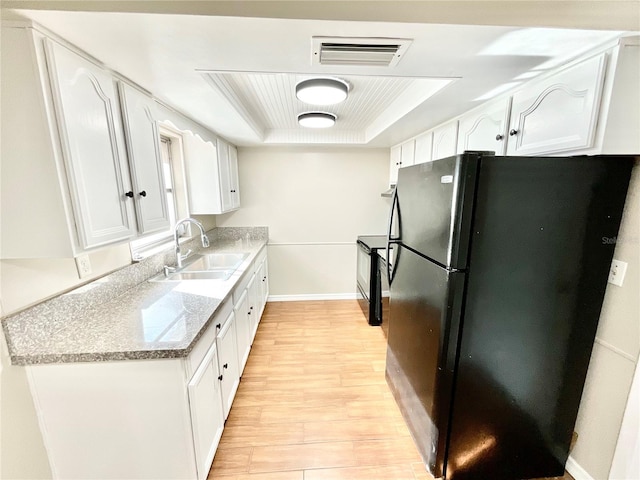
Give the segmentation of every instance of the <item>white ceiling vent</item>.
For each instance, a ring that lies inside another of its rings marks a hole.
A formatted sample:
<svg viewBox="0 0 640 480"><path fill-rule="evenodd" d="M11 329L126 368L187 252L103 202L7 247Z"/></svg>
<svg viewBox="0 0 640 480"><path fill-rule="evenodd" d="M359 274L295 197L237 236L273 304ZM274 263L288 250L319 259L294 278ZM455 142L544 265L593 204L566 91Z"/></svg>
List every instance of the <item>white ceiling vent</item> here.
<svg viewBox="0 0 640 480"><path fill-rule="evenodd" d="M408 39L386 38L327 37L312 37L312 63L322 65L372 66L394 66L401 60L413 40Z"/></svg>

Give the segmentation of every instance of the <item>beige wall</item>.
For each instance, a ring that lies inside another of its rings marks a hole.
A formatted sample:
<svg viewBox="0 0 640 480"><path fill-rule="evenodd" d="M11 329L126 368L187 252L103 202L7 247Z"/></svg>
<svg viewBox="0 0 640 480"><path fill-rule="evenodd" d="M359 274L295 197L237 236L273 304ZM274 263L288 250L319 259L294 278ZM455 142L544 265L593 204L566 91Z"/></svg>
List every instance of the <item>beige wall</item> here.
<svg viewBox="0 0 640 480"><path fill-rule="evenodd" d="M622 288L608 283L598 330L576 426L579 437L572 456L585 471L595 480L604 480L608 477L624 412L640 349L640 162L636 162L614 258L629 263Z"/></svg>
<svg viewBox="0 0 640 480"><path fill-rule="evenodd" d="M239 167L242 208L238 211L218 217L217 226L268 226L270 239L269 251L270 295L306 295L355 294L356 236L363 234L384 234L390 201L379 196L388 186L388 149L317 147L299 147L260 147L239 149Z"/></svg>

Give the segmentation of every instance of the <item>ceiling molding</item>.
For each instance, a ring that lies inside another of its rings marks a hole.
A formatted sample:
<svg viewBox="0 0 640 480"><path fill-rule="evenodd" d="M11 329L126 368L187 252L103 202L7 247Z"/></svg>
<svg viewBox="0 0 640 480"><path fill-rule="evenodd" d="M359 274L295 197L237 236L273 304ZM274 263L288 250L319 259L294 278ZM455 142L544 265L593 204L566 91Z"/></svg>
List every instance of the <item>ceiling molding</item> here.
<svg viewBox="0 0 640 480"><path fill-rule="evenodd" d="M271 1L267 0L198 1L186 0L170 2L163 0L92 0L3 0L2 9L17 9L174 14L324 20L341 20L459 25L521 26L634 31L640 29L640 4L635 0L568 0L509 1L455 0L441 1L399 0L395 1L355 0L348 1L340 0Z"/></svg>

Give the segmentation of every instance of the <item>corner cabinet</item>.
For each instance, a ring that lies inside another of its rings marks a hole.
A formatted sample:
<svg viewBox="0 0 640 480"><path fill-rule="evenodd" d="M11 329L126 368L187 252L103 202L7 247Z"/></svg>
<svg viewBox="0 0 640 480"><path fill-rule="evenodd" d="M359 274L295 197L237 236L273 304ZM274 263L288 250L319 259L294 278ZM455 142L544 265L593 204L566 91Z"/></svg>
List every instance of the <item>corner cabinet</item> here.
<svg viewBox="0 0 640 480"><path fill-rule="evenodd" d="M240 207L240 197L238 180L237 149L221 139L213 142L202 139L199 135L195 135L187 131L183 135L183 143L191 214L220 214L235 210Z"/></svg>
<svg viewBox="0 0 640 480"><path fill-rule="evenodd" d="M514 93L507 150L508 155L552 154L559 152L582 150L593 146L598 118L605 71L606 54L604 53L570 67Z"/></svg>

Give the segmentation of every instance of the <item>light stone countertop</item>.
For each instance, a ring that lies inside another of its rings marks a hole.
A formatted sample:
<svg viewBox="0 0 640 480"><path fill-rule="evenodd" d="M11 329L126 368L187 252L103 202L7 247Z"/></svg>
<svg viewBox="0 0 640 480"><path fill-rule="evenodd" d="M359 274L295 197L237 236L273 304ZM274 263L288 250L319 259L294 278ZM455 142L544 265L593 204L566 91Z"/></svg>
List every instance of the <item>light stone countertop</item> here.
<svg viewBox="0 0 640 480"><path fill-rule="evenodd" d="M212 245L206 249L199 248L197 253L246 252L248 256L228 280L190 280L179 282L149 282L170 254L164 254L150 262L134 264L20 313L2 320L12 364L17 365L186 357L210 323L219 306L230 297L233 289L267 242L266 228L250 238L247 232L237 229L214 229L232 231L233 235L220 235L214 231L208 232Z"/></svg>

